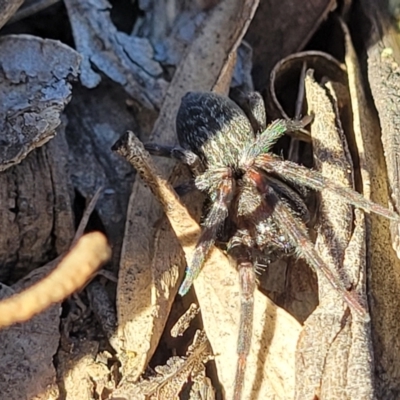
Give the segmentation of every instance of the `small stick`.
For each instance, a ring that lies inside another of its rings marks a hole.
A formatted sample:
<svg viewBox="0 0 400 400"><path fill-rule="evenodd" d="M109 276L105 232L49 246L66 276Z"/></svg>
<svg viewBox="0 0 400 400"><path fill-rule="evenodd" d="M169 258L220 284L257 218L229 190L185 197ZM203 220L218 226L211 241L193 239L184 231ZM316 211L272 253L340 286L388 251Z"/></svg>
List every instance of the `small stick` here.
<svg viewBox="0 0 400 400"><path fill-rule="evenodd" d="M5 327L15 323L26 321L52 304L60 302L65 298L83 286L92 276L97 269L111 257L111 250L104 235L99 232L92 232L80 238L77 243L66 255L54 271L34 285L20 293L17 294L0 302L0 327Z"/></svg>
<svg viewBox="0 0 400 400"><path fill-rule="evenodd" d="M199 226L189 213L187 209L182 203L170 183L159 174L153 161L148 153L145 149L143 143L135 136L133 132L127 131L115 144L111 149L126 159L139 173L143 180L149 187L155 196L160 202L185 253L187 259L190 257L201 233L201 230Z"/></svg>

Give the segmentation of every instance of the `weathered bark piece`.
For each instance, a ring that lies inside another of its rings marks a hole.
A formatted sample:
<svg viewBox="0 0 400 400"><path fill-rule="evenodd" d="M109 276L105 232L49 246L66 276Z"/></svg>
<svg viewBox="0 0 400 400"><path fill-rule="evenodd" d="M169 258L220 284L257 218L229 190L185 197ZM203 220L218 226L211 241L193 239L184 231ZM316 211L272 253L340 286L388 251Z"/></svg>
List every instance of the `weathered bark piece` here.
<svg viewBox="0 0 400 400"><path fill-rule="evenodd" d="M345 306L341 297L324 278L323 274L317 271L319 284L320 304L306 321L298 343L296 358L296 399L319 398L373 399L373 379L370 325L362 320ZM342 277L347 286L351 287L366 304L366 243L364 218L362 212L357 211L353 227L353 214L352 207L344 203L332 193L324 190L321 194L320 216L318 220L318 233L316 243L316 249L328 266ZM326 177L337 184L349 187L353 186L353 166L339 118L336 94L330 83L322 87L317 84L309 73L305 82L308 112L315 116L311 129L315 167Z"/></svg>
<svg viewBox="0 0 400 400"><path fill-rule="evenodd" d="M61 113L71 97L71 86L69 81L77 77L80 60L79 54L67 46L53 40L47 40L25 35L11 35L0 38L1 59L0 90L1 109L0 116L1 145L0 150L0 171L5 171L0 174L0 262L2 266L0 273L0 281L14 281L35 268L48 262L68 248L73 235L74 218L71 203L71 190L67 166L67 156L68 150L63 133L64 126L60 126L59 137L44 146L56 133L56 128L61 124Z"/></svg>
<svg viewBox="0 0 400 400"><path fill-rule="evenodd" d="M56 373L53 363L53 359L59 345L60 334L59 332L60 304L56 304L27 322L15 325L0 331L0 340L2 344L0 351L1 362L0 367L0 392L2 397L12 400L28 399L55 400L59 398L59 392L56 383ZM4 297L8 297L13 294L21 291L44 277L50 271L47 265L34 271L11 288L7 289Z"/></svg>
<svg viewBox="0 0 400 400"><path fill-rule="evenodd" d="M0 274L0 281L7 282L14 282L20 277L51 260L68 249L74 233L74 218L71 202L71 188L68 173L68 149L64 135L64 125L59 127L57 136L50 142L29 154L21 163L10 168L0 174L0 261L1 265Z"/></svg>
<svg viewBox="0 0 400 400"><path fill-rule="evenodd" d="M0 38L0 51L2 55L0 63L0 144L0 172L21 161L30 152L50 140L55 134L55 130L61 122L60 115L64 108L71 98L71 86L69 81L77 77L80 60L79 54L67 46L54 40L42 39L27 35L11 35Z"/></svg>
<svg viewBox="0 0 400 400"><path fill-rule="evenodd" d="M124 130L136 128L137 124L131 112L126 107L126 93L115 83L108 81L100 84L97 88L89 90L80 86L75 87L73 99L66 111L68 119L68 125L66 129L66 137L69 149L69 167L71 180L75 189L85 198L91 198L100 186L104 188L96 205L96 209L110 241L113 250L112 259L112 268L116 272L119 261L125 227L126 213L131 187L134 177L134 173L128 163L112 153L110 148Z"/></svg>
<svg viewBox="0 0 400 400"><path fill-rule="evenodd" d="M167 82L162 77L162 69L158 62L154 60L154 54L153 49L148 39L131 35L118 31L111 21L110 12L111 5L105 0L66 0L65 2L73 32L76 47L83 57L82 66L82 72L80 78L83 85L89 88L95 88L101 81L101 75L92 69L93 65L114 81L122 85L128 94L137 100L143 105L149 108L159 108L164 97L167 86Z"/></svg>
<svg viewBox="0 0 400 400"><path fill-rule="evenodd" d="M355 52L347 32L346 66L348 70L350 91L352 99L355 136L360 157L360 166L364 195L381 204L389 204L391 196L397 211L398 181L398 122L399 113L396 74L393 68L397 68L391 61L390 50L385 52L385 49L392 49L395 63L398 59L398 45L393 41L393 37L386 29L379 14L386 6L373 1L364 1L360 3L362 10L367 16L371 25L369 33L362 36L370 40L365 45L368 57L368 78L379 117L366 95L363 86L363 79ZM375 388L377 398L391 399L397 398L400 391L400 321L398 317L400 306L400 262L392 246L392 239L390 235L390 222L371 214L371 228L368 240L369 286L370 295L369 300L371 310L375 373L377 378ZM388 187L388 181L391 187L391 194Z"/></svg>
<svg viewBox="0 0 400 400"><path fill-rule="evenodd" d="M121 348L129 357L123 361L123 371L136 379L140 376L155 350L155 345L158 341L162 330L161 325L165 324L173 300L177 291L178 279L184 268L181 251L176 242L165 248L164 259L174 269L162 292L158 292L153 280L154 273L151 269L155 247L155 228L162 215L159 204L145 185L141 181L136 181L132 190L121 258L117 296L118 318L119 325L118 334ZM181 99L186 92L192 90L210 90L216 82L223 67L237 47L249 23L257 5L255 1L224 0L212 10L193 43L189 46L185 55L175 73L154 128L152 138L154 142L166 145L176 144L177 140L174 128L176 115ZM166 176L170 175L173 163L165 159L155 159L158 168ZM160 310L157 298L164 297L168 291L168 307ZM203 200L199 199L197 204L193 203L195 208L201 206ZM216 37L220 38L218 42L214 41Z"/></svg>
<svg viewBox="0 0 400 400"><path fill-rule="evenodd" d="M172 2L168 0L163 0L155 2L139 1L138 4L144 15L137 22L134 27L134 33L146 38L150 40L156 50L157 60L166 66L177 66L185 52L186 49L195 38L207 17L207 13L202 10L201 2L197 1L190 1Z"/></svg>

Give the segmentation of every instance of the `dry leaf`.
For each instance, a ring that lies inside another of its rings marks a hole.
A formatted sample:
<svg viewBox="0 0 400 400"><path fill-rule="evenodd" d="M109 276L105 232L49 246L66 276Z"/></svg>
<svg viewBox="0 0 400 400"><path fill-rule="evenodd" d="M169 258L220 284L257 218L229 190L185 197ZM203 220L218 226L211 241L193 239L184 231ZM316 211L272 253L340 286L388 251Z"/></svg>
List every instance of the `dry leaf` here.
<svg viewBox="0 0 400 400"><path fill-rule="evenodd" d="M177 357L172 357L168 360L166 365L155 367L157 374L141 381L137 384L128 382L122 384L113 394L112 399L116 400L121 398L143 400L163 400L178 399L181 392L184 386L189 380L193 382L203 381L205 370L204 364L208 362L212 357L211 349L206 334L197 330L192 344L188 350L185 358ZM190 400L195 399L191 395Z"/></svg>
<svg viewBox="0 0 400 400"><path fill-rule="evenodd" d="M400 290L399 284L400 280L400 262L391 246L390 227L389 221L371 214L370 218L371 224L367 245L368 253L369 273L370 309L372 321L372 330L374 341L375 370L377 374L376 390L380 398L390 398L391 393L398 393L400 373L397 360L400 360L400 346L395 339L400 333L400 326L397 322L400 303L400 298L397 294ZM380 204L389 204L388 179L380 136L381 130L374 111L371 107L366 97L362 76L350 36L343 24L346 43L346 64L348 71L350 93L353 110L354 132L358 150L363 192L366 197ZM387 112L387 106L383 111Z"/></svg>
<svg viewBox="0 0 400 400"><path fill-rule="evenodd" d="M306 321L298 343L296 366L296 399L333 397L341 398L345 392L345 397L350 399L373 398L371 338L369 325L358 317L354 312L350 314L341 297L326 280L322 273L317 271L319 284L320 305ZM343 280L366 302L366 292L365 227L363 214L357 210L353 231L353 216L352 207L340 201L332 192L321 191L320 215L318 221L318 234L315 246L318 252L329 267L339 273ZM328 82L323 87L316 83L310 73L305 83L309 112L315 116L311 129L315 167L330 180L343 186L353 187L353 166L340 120L335 91Z"/></svg>

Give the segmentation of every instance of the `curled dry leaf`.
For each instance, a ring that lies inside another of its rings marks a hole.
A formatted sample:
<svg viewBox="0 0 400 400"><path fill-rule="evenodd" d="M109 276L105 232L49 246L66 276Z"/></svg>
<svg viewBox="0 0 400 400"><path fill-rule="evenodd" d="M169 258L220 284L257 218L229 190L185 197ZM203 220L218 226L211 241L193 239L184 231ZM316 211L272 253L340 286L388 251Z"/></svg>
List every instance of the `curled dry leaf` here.
<svg viewBox="0 0 400 400"><path fill-rule="evenodd" d="M385 163L384 150L389 170L396 164L397 142L395 136L398 129L395 122L398 99L394 84L391 80L391 68L386 63L383 52L384 45L380 39L379 14L376 2L367 1L361 5L372 24L372 31L364 37L374 41L368 51L369 61L369 80L381 121L377 121L375 109L367 99L363 85L363 78L348 30L343 23L342 27L345 36L346 54L345 62L347 67L353 114L355 139L360 157L360 170L364 195L381 204L388 204L390 197L388 186L388 176ZM374 346L374 359L376 378L375 390L378 398L390 398L397 395L400 389L400 371L397 364L400 359L400 344L392 338L400 336L400 324L398 316L400 301L398 294L400 290L400 262L391 244L390 224L387 220L370 215L371 226L368 242L369 280L368 284L371 295L370 303ZM393 169L389 174L391 183L397 185L393 181ZM382 149L381 134L385 145ZM390 95L385 95L385 87ZM390 40L387 35L384 40ZM397 196L395 190L392 195Z"/></svg>
<svg viewBox="0 0 400 400"><path fill-rule="evenodd" d="M177 399L185 384L189 381L199 382L204 376L205 369L204 364L213 358L211 348L205 332L197 330L192 345L189 347L185 358L179 357L172 357L168 360L166 365L155 367L157 375L141 381L137 384L125 383L113 393L112 399L129 398L129 399L146 400ZM194 400L194 395L189 397Z"/></svg>
<svg viewBox="0 0 400 400"><path fill-rule="evenodd" d="M332 0L308 0L299 2L295 0L282 0L278 2L261 1L253 21L245 38L252 44L254 52L254 61L253 76L257 85L256 89L259 90L267 86L270 73L275 64L282 59L293 53L301 51L310 39L313 34L325 20L328 14L336 5L336 1Z"/></svg>
<svg viewBox="0 0 400 400"><path fill-rule="evenodd" d="M163 330L174 298L177 292L179 279L184 269L182 250L174 234L162 224L157 225L162 215L158 202L144 184L137 179L133 187L129 206L120 266L117 294L118 330L119 349L122 359L123 374L130 374L135 380L142 374L155 349ZM224 66L229 60L229 55L234 53L257 7L257 1L223 0L220 4L210 11L195 39L188 48L174 75L153 130L151 140L166 145L176 144L177 140L174 130L176 114L182 97L188 90L210 90L216 82ZM156 166L166 176L170 176L174 164L168 159L155 159ZM155 284L154 277L161 276L166 268L170 271L165 282ZM199 212L202 206L202 196L192 200L192 207ZM162 264L164 270L154 272L151 267ZM155 260L154 253L162 256L162 260ZM214 38L219 37L218 43Z"/></svg>
<svg viewBox="0 0 400 400"><path fill-rule="evenodd" d="M283 95L288 92L288 88L297 87L301 70L305 64L307 69L314 69L317 81L322 78L345 85L347 81L345 69L335 58L326 53L318 51L306 51L293 54L279 61L274 67L271 72L268 88L268 101L267 105L268 111L268 116L273 119L278 118L283 118L287 119L296 117L293 107L295 103L294 99L289 99ZM305 141L309 141L309 137L302 135L300 138Z"/></svg>
<svg viewBox="0 0 400 400"><path fill-rule="evenodd" d="M342 299L331 287L319 271L318 273L319 289L321 303L306 321L298 343L296 355L296 399L319 397L324 398L332 396L341 397L345 391L348 399L369 398L373 396L371 353L371 338L369 325L354 313L350 314L345 312ZM352 207L340 202L335 195L322 190L316 245L318 252L329 267L337 272L366 304L366 247L364 216L357 210L354 225ZM340 119L337 96L332 84L327 81L323 87L315 82L311 73L308 73L305 83L308 111L315 116L311 129L315 167L330 180L348 187L353 187L352 163Z"/></svg>
<svg viewBox="0 0 400 400"><path fill-rule="evenodd" d="M1 64L0 82L1 94L0 125L1 136L0 159L0 171L3 171L25 158L28 153L50 140L55 134L55 130L61 123L60 115L71 96L71 87L69 81L77 77L80 60L79 54L69 47L59 42L26 35L10 35L0 38Z"/></svg>
<svg viewBox="0 0 400 400"><path fill-rule="evenodd" d="M313 69L316 79L337 82L344 86L347 81L346 72L343 66L334 58L326 53L318 51L305 51L290 55L277 63L271 72L267 97L267 115L272 118L298 118L308 112L304 104L304 79L307 68ZM292 258L282 259L270 265L263 275L262 285L272 299L282 306L300 321L304 321L312 312L318 303L317 284L314 271L302 260ZM303 154L296 150L297 138L308 143L311 139L309 132L288 133L292 137L288 156L291 160L302 164L312 159L311 152ZM316 208L312 205L314 199L309 196L305 196L308 200L312 220L316 220L317 214L311 211ZM340 110L344 107L348 108L349 101L346 101L343 106L340 102ZM303 90L303 96L298 95ZM339 101L344 101L341 96Z"/></svg>

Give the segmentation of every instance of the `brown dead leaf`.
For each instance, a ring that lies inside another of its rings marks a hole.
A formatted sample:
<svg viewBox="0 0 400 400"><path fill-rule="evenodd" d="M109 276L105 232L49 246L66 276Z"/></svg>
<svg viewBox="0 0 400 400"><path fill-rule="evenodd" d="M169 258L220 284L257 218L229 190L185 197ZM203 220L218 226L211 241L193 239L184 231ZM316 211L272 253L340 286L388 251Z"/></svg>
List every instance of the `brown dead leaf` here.
<svg viewBox="0 0 400 400"><path fill-rule="evenodd" d="M367 52L368 56L368 75L374 103L378 113L381 130L381 136L387 170L391 201L396 211L400 211L400 163L399 122L400 110L399 100L400 86L399 80L400 68L400 41L398 37L398 29L394 27L386 14L373 4L367 1L365 7L365 11L371 23L371 36L365 45L369 45ZM393 246L400 259L400 229L397 223L391 223L391 229Z"/></svg>
<svg viewBox="0 0 400 400"><path fill-rule="evenodd" d="M319 284L320 304L306 321L298 343L296 366L296 399L333 397L342 398L343 392L348 399L373 398L373 389L371 361L371 338L369 326L354 313L350 314L341 297L326 280L322 273L317 271ZM366 268L365 227L363 214L357 210L354 229L352 207L343 203L332 193L324 190L321 194L320 216L318 220L318 234L316 242L316 249L328 266L337 272L366 304ZM309 112L315 116L311 129L315 167L325 176L332 181L348 187L353 187L353 166L340 120L336 94L330 82L321 86L314 81L312 75L308 74L305 85Z"/></svg>
<svg viewBox="0 0 400 400"><path fill-rule="evenodd" d="M400 360L400 342L396 339L400 334L400 326L398 322L398 312L400 305L399 288L400 276L400 262L392 248L390 233L390 222L371 214L370 219L371 223L368 241L369 283L372 330L374 340L375 370L378 377L376 387L379 398L390 398L393 393L398 393L400 373L398 360ZM356 55L346 26L342 25L345 34L346 46L346 65L348 70L349 82L353 112L355 138L360 159L360 169L364 196L369 197L374 201L381 204L389 204L388 178L383 150L380 136L382 132L374 110L370 105L365 93L362 76ZM389 82L383 83L388 77L379 66L377 71L377 59L381 57L382 45L379 41L376 46L370 49L369 79L375 94L388 84L393 88ZM387 121L391 124L396 120L391 112L383 122L382 128L386 130L385 142L392 133ZM377 98L377 105L383 114L391 111L391 105L383 104ZM365 2L366 11L377 10L371 2ZM375 14L369 14L376 28L377 19L373 20Z"/></svg>
<svg viewBox="0 0 400 400"><path fill-rule="evenodd" d="M172 357L168 360L166 365L156 367L155 370L157 374L141 381L139 383L125 382L113 393L112 399L119 399L121 398L143 400L161 400L178 399L181 392L185 384L189 382L197 382L204 381L205 375L205 364L213 358L210 346L205 332L197 331L194 337L192 345L189 348L185 357ZM191 392L189 400L195 399ZM209 397L208 399L213 400L215 397Z"/></svg>

